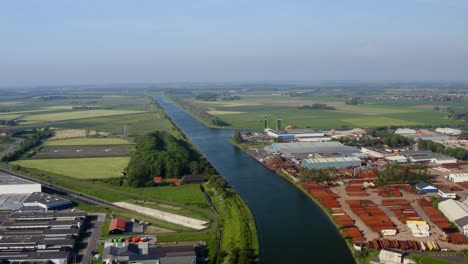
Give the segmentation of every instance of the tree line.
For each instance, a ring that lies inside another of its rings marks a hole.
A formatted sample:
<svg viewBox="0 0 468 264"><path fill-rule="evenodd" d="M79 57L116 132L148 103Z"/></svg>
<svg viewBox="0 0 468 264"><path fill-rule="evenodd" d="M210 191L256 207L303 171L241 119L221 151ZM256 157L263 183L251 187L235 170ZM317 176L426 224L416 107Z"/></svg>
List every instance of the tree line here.
<svg viewBox="0 0 468 264"><path fill-rule="evenodd" d="M159 176L166 178L180 178L186 174L214 174L215 170L206 159L200 156L197 152L193 150L192 146L184 140L179 140L167 132L159 131L141 136L137 138L136 150L132 155L129 163L126 169L126 181L129 186L136 187L153 186L153 176Z"/></svg>
<svg viewBox="0 0 468 264"><path fill-rule="evenodd" d="M411 165L387 164L384 170L379 172L379 175L377 181L384 184L388 183L405 182L415 182L426 181L430 179L430 174L426 165L419 165L415 164Z"/></svg>
<svg viewBox="0 0 468 264"><path fill-rule="evenodd" d="M20 147L15 151L11 153L7 154L2 157L2 162L7 162L14 161L18 159L32 149L40 145L42 141L52 136L53 136L53 132L48 129L50 128L44 128L43 130L39 130L35 129L31 131L23 131L17 132L12 136L17 137L22 137L25 139L21 143Z"/></svg>
<svg viewBox="0 0 468 264"><path fill-rule="evenodd" d="M456 148L448 147L440 143L432 142L434 141L418 139L417 144L419 150L429 150L433 152L445 155L451 156L459 160L464 160L462 161L468 160L468 150L458 147Z"/></svg>
<svg viewBox="0 0 468 264"><path fill-rule="evenodd" d="M298 109L304 109L321 110L336 110L336 108L331 106L326 105L328 104L314 103L316 104L308 105L303 105Z"/></svg>

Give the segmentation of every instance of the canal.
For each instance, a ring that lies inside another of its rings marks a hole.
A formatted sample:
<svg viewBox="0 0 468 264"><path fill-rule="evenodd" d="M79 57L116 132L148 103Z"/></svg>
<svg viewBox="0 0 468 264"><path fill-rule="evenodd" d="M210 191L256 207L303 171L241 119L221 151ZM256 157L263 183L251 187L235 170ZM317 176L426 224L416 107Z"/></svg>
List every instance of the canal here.
<svg viewBox="0 0 468 264"><path fill-rule="evenodd" d="M255 218L257 225L260 244L261 261L266 264L285 263L337 263L341 264L354 263L352 256L344 241L328 218L315 203L288 181L267 169L229 142L229 138L234 134L234 130L217 129L209 128L194 118L164 97L156 97L156 101L161 105L172 120L187 136L247 203Z"/></svg>

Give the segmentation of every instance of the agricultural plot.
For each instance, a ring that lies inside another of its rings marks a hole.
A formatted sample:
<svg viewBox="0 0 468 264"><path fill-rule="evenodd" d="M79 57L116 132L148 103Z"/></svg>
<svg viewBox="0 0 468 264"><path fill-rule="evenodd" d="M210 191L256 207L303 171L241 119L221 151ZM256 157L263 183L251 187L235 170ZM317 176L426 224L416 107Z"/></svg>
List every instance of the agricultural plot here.
<svg viewBox="0 0 468 264"><path fill-rule="evenodd" d="M11 164L15 165L19 165L27 168L31 168L79 179L103 179L107 178L120 177L121 173L128 163L130 159L129 157L104 157L100 158L72 158L50 159L33 159L16 161Z"/></svg>
<svg viewBox="0 0 468 264"><path fill-rule="evenodd" d="M62 146L107 146L124 145L128 145L133 144L133 143L123 139L119 138L103 138L83 137L81 138L69 138L63 139L47 140L44 145L45 146L53 146L57 147Z"/></svg>
<svg viewBox="0 0 468 264"><path fill-rule="evenodd" d="M230 125L224 127L247 129L262 129L264 117L268 118L270 127L275 127L275 121L277 117L282 117L284 127L289 125L301 128L310 128L325 129L349 127L406 126L424 126L445 125L450 126L463 125L463 122L448 118L445 112L432 110L432 107L420 107L416 104L394 105L374 100L369 103L358 105L345 105L343 97L333 96L294 97L275 96L260 94L241 95L242 100L234 101L203 101L192 98L183 98L190 104L203 110ZM304 105L311 105L315 103L321 103L335 108L335 110L298 109Z"/></svg>
<svg viewBox="0 0 468 264"><path fill-rule="evenodd" d="M0 114L0 120L4 120L6 121L13 120L22 116L21 114L13 114L7 113L9 114Z"/></svg>
<svg viewBox="0 0 468 264"><path fill-rule="evenodd" d="M130 149L125 147L111 146L107 146L101 147L97 146L75 147L70 146L66 147L44 147L32 157L37 159L46 158L69 158L92 157L110 157L125 156L129 156L130 152Z"/></svg>
<svg viewBox="0 0 468 264"><path fill-rule="evenodd" d="M25 124L38 123L44 122L59 121L90 118L99 117L134 114L141 113L143 111L121 110L87 110L83 111L75 111L54 113L42 114L32 114L25 117Z"/></svg>

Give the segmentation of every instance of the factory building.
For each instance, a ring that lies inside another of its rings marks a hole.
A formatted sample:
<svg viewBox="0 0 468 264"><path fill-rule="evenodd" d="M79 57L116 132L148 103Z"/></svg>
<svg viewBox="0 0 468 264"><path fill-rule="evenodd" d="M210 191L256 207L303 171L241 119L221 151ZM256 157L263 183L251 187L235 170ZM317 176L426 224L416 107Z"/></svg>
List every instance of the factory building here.
<svg viewBox="0 0 468 264"><path fill-rule="evenodd" d="M464 182L468 181L468 173L456 173L454 174L449 174L448 180L452 182L458 183L460 182Z"/></svg>
<svg viewBox="0 0 468 264"><path fill-rule="evenodd" d="M401 135L407 135L416 134L417 131L413 129L405 128L399 128L393 133Z"/></svg>
<svg viewBox="0 0 468 264"><path fill-rule="evenodd" d="M346 157L355 156L361 154L360 150L356 148L352 147L346 146L338 142L301 142L297 143L273 143L272 146L273 151L282 155L289 158L303 159L308 158L316 158L339 157Z"/></svg>
<svg viewBox="0 0 468 264"><path fill-rule="evenodd" d="M442 212L449 221L454 223L459 227L461 231L464 235L468 235L468 207L466 204L450 199L445 201L440 202L438 206L440 211Z"/></svg>
<svg viewBox="0 0 468 264"><path fill-rule="evenodd" d="M457 159L456 159L452 157L441 155L436 154L429 150L426 150L422 151L406 151L401 153L407 158L409 162L413 163L422 164L427 163L438 164L442 164L457 163Z"/></svg>
<svg viewBox="0 0 468 264"><path fill-rule="evenodd" d="M361 159L356 157L339 157L335 158L324 158L310 159L306 159L302 160L302 166L309 169L333 168L335 168L357 167L361 165Z"/></svg>
<svg viewBox="0 0 468 264"><path fill-rule="evenodd" d="M1 171L0 172L0 194L21 194L37 192L42 192L41 184L26 180Z"/></svg>
<svg viewBox="0 0 468 264"><path fill-rule="evenodd" d="M458 129L446 128L437 128L435 131L442 134L451 135L459 135L463 132L462 131Z"/></svg>
<svg viewBox="0 0 468 264"><path fill-rule="evenodd" d="M0 215L0 262L46 263L65 264L69 262L72 252L86 216L86 212L57 212L53 213L16 213Z"/></svg>
<svg viewBox="0 0 468 264"><path fill-rule="evenodd" d="M415 188L418 193L421 194L434 193L438 193L438 189L431 184L426 182L422 182L415 184Z"/></svg>

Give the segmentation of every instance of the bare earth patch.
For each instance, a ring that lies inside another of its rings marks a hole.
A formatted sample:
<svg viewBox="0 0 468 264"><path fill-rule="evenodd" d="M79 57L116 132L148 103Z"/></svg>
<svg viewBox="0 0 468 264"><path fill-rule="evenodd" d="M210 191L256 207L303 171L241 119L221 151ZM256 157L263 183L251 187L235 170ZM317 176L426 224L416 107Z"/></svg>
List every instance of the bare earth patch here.
<svg viewBox="0 0 468 264"><path fill-rule="evenodd" d="M15 106L27 104L24 102L0 102L0 106Z"/></svg>
<svg viewBox="0 0 468 264"><path fill-rule="evenodd" d="M414 108L423 109L432 109L437 105L416 105L418 106L414 106ZM448 106L437 106L441 109L445 109L449 107Z"/></svg>
<svg viewBox="0 0 468 264"><path fill-rule="evenodd" d="M54 131L54 136L50 138L50 140L59 139L74 138L79 137L96 136L98 135L103 136L107 136L110 134L108 133L99 132L93 131L82 130L76 129L67 129L65 130L58 130Z"/></svg>

